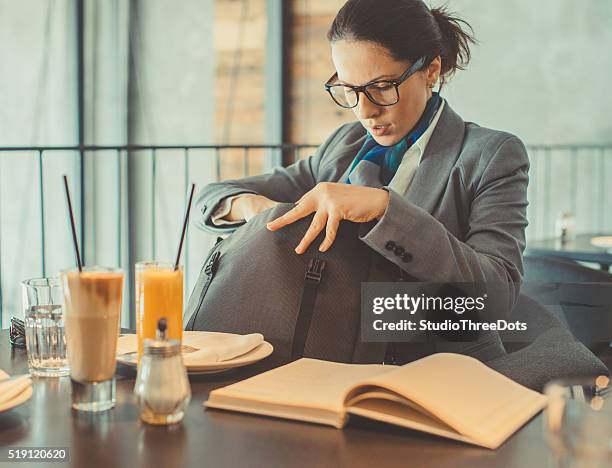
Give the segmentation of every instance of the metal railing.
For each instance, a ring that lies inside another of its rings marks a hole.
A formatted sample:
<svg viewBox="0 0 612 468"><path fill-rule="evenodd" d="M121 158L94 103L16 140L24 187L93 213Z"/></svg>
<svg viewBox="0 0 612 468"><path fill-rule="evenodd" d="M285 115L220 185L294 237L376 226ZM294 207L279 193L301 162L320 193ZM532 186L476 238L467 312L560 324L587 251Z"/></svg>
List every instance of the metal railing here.
<svg viewBox="0 0 612 468"><path fill-rule="evenodd" d="M561 211L567 211L576 216L576 229L580 232L601 232L612 229L612 144L593 145L584 144L580 145L527 145L531 165L530 170L529 201L528 216L530 223L527 231L528 239L540 239L554 236L554 224Z"/></svg>
<svg viewBox="0 0 612 468"><path fill-rule="evenodd" d="M148 170L151 183L149 205L132 208L151 212L149 229L152 247L152 258L156 258L157 242L157 224L155 204L157 199L158 160L162 154L183 159L182 174L174 174L178 178L182 178L185 187L191 179L190 160L203 158L211 162L212 174L207 178L216 181L223 179L242 177L259 173L268 168L283 164L289 164L311 153L316 145L301 144L203 145L83 145L0 147L0 165L7 174L11 170L5 156L29 157L33 165L37 187L31 187L38 206L38 220L36 224L39 231L37 251L40 263L37 275L44 276L57 273L48 271L47 264L49 253L47 220L51 218L44 198L50 183L47 173L55 155L72 155L78 168L74 173L76 180L71 180L71 185L78 187L72 194L75 210L82 214L85 210L83 191L86 175L84 169L88 157L114 158L116 162L116 185L104 189L104 197L114 197L117 204L116 208L117 218L114 222L116 226L116 266L124 266L128 274L127 297L132 301L130 272L125 260L126 248L129 244L129 231L127 237L122 222L127 204L125 192L128 167L128 157L145 153L149 158ZM12 313L17 313L17 299L7 301L4 292L9 284L15 299L21 278L10 278L12 268L8 268L2 260L4 251L19 234L12 228L0 226L0 328L8 325L7 314L3 314L4 303L9 302ZM79 242L81 250L86 253L85 216L77 216L80 234ZM15 203L14 197L2 197L2 182L7 183L7 178L0 178L0 216L4 203ZM184 257L186 274L185 283L189 284L189 258L187 250ZM64 205L60 210L64 216ZM128 230L132 228L128 219ZM57 212L57 207L51 208Z"/></svg>
<svg viewBox="0 0 612 468"><path fill-rule="evenodd" d="M158 160L161 154L171 154L175 158L182 158L182 174L176 173L176 178L182 178L185 187L191 179L190 161L193 157L211 162L209 178L214 181L256 174L265 169L282 164L287 165L313 152L317 145L299 144L259 145L109 145L0 147L0 168L3 164L4 156L26 154L34 159L38 187L34 188L39 203L38 221L40 246L40 275L48 274L46 261L48 256L46 224L45 191L47 179L46 169L55 154L74 154L77 167L78 186L83 187L86 175L84 170L86 158L90 156L108 158L114 157L116 161L116 211L118 215L116 263L120 265L126 263L126 247L129 243L130 220L126 219L127 227L122 225L126 196L125 192L129 169L127 162L130 156L145 153L150 157L150 166L151 193L148 199L149 206L131 207L151 211L149 231L152 238L147 240L153 247L152 256L156 256L157 238L156 199L158 179ZM530 221L528 232L531 238L545 237L551 233L559 207L576 213L583 207L585 191L592 193L588 229L601 230L607 227L611 217L612 193L606 178L612 174L612 144L606 145L528 145L531 163L529 196L530 202L528 214ZM2 260L3 249L8 247L3 241L7 235L0 223L0 328L7 325L7 316L2 321L3 286L18 284L19 278L8 278L10 273ZM84 212L84 198L80 189L74 203ZM85 249L85 225L80 225L80 248ZM0 178L0 215L2 210L2 179ZM189 284L189 269L186 267L186 284ZM81 223L85 223L85 216L79 216ZM189 256L185 254L185 263L189 262ZM106 189L105 195L111 196ZM130 293L130 303L133 297ZM129 290L131 281L127 285Z"/></svg>

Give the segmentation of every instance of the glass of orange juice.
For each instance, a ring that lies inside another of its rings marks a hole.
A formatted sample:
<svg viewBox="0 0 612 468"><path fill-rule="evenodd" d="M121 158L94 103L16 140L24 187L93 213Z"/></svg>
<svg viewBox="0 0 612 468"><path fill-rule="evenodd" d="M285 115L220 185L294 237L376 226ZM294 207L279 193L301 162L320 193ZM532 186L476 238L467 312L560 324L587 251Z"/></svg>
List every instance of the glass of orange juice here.
<svg viewBox="0 0 612 468"><path fill-rule="evenodd" d="M138 359L142 356L144 348L144 339L154 339L159 318L166 317L167 323L166 337L182 341L183 287L183 270L181 266L175 270L173 263L150 261L136 263L135 274L135 283L136 321L138 341Z"/></svg>

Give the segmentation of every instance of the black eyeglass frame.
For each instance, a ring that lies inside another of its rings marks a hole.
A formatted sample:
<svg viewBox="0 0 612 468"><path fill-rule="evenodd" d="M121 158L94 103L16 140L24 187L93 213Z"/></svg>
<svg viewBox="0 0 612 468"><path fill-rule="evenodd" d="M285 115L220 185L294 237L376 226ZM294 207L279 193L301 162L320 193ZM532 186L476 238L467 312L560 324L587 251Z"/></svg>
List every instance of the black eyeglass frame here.
<svg viewBox="0 0 612 468"><path fill-rule="evenodd" d="M398 78L394 80L383 79L373 81L361 86L356 86L344 84L333 84L333 82L337 77L337 72L325 83L324 87L334 102L341 107L349 109L356 107L358 105L360 92L363 92L372 103L378 106L391 106L397 104L399 101L399 86L415 73L425 67L427 57L424 56L420 58L413 64ZM395 102L388 104L381 104L375 101L367 90L367 87L382 83L388 83L394 86L396 94L396 98ZM332 93L332 87L349 87L356 95L356 103L352 106L347 106L340 103L335 99Z"/></svg>

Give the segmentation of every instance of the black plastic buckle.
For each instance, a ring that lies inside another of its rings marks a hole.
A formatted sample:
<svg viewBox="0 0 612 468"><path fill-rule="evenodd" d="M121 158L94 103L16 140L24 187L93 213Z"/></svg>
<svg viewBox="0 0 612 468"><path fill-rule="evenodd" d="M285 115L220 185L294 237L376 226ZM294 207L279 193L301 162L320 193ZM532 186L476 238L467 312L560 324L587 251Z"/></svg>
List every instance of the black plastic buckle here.
<svg viewBox="0 0 612 468"><path fill-rule="evenodd" d="M305 280L309 282L320 283L322 278L322 274L324 270L326 262L322 260L316 258L312 258L309 262L308 268L305 276Z"/></svg>

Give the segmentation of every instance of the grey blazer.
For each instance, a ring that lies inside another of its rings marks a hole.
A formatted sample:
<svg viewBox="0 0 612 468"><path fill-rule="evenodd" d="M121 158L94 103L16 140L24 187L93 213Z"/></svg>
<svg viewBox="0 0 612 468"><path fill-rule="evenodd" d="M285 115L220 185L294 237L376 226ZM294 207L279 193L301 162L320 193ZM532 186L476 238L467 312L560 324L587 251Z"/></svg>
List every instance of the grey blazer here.
<svg viewBox="0 0 612 468"><path fill-rule="evenodd" d="M395 263L411 277L422 282L464 282L505 284L503 297L497 298L493 318L507 318L518 295L523 272L522 255L525 245L527 194L529 161L525 147L516 136L465 122L446 104L405 197L391 190L389 204L384 215L374 227L362 233L362 240L373 249ZM209 232L230 233L236 226L216 227L209 218L223 198L240 193L256 193L280 202L294 202L319 182L344 180L348 168L364 141L366 132L359 122L342 125L318 149L313 156L285 168L277 168L267 174L210 184L202 189L196 201L195 225ZM504 351L496 333L489 333L487 348L480 339L472 345L485 352L466 352L484 360L492 359ZM467 344L447 344L435 350L465 352Z"/></svg>

